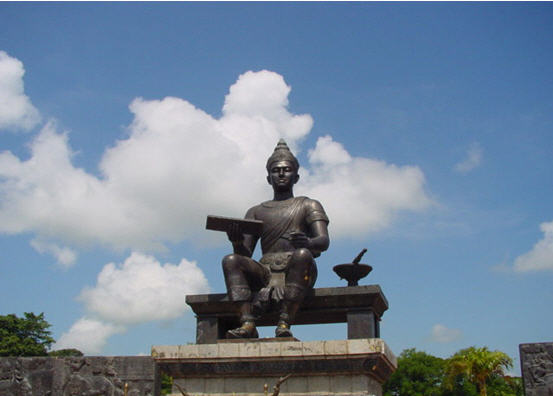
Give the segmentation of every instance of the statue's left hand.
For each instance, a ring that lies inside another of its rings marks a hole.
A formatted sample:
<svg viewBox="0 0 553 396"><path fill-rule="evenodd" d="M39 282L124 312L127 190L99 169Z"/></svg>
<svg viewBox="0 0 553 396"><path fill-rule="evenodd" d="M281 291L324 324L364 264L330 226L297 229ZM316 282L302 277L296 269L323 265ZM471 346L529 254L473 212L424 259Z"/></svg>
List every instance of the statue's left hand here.
<svg viewBox="0 0 553 396"><path fill-rule="evenodd" d="M240 228L238 223L232 223L227 231L227 235L229 240L234 244L239 244L243 242L244 238L243 234L240 232Z"/></svg>
<svg viewBox="0 0 553 396"><path fill-rule="evenodd" d="M289 234L291 235L290 236L289 240L292 245L295 248L308 248L309 244L309 239L304 232L294 232Z"/></svg>

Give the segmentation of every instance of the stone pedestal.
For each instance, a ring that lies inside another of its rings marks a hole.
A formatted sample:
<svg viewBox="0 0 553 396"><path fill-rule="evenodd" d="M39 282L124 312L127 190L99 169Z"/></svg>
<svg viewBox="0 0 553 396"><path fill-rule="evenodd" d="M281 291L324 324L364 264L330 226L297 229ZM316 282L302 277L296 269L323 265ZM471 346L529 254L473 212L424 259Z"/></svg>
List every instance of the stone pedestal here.
<svg viewBox="0 0 553 396"><path fill-rule="evenodd" d="M204 395L221 396L243 396L266 395L265 390L271 395L273 391L273 387L281 377L292 374L280 387L280 395L284 396L319 395L371 395L382 396L381 384L390 376L397 366L396 358L382 339L371 338L330 341L281 341L277 339L250 340L246 342L221 342L214 344L184 345L178 346L152 346L152 356L156 362L158 370L173 377L174 383L172 396L181 396L178 386L189 394L196 396Z"/></svg>

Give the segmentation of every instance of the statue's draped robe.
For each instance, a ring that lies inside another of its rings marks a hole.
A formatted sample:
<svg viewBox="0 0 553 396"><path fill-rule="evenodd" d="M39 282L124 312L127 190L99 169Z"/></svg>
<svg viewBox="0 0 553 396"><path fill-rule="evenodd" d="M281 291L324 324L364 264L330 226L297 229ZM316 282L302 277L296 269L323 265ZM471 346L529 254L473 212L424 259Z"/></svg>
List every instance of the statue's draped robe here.
<svg viewBox="0 0 553 396"><path fill-rule="evenodd" d="M267 201L251 209L245 217L264 221L264 226L261 238L261 246L263 255L259 263L269 269L271 273L285 272L293 252L289 243L283 245L282 240L289 240L291 233L302 232L309 237L311 224L316 221L323 221L328 224L328 219L321 204L317 201L304 197L295 197L285 201ZM267 285L256 294L255 305L259 308L266 307L270 302L277 303L283 298L284 290L283 285ZM314 260L310 276L310 288L314 285L317 275L317 270ZM313 252L314 257L318 256L320 252ZM283 250L284 245L289 249Z"/></svg>
<svg viewBox="0 0 553 396"><path fill-rule="evenodd" d="M264 227L261 237L261 245L263 253L270 253L271 249L280 238L287 238L290 231L300 231L298 230L290 230L290 228L300 223L302 219L297 216L302 214L303 203L309 198L303 197L296 197L298 198L293 198L291 202L280 215L280 218L277 223L270 224L270 227ZM269 201L260 205L266 208L271 208L275 207L274 201Z"/></svg>

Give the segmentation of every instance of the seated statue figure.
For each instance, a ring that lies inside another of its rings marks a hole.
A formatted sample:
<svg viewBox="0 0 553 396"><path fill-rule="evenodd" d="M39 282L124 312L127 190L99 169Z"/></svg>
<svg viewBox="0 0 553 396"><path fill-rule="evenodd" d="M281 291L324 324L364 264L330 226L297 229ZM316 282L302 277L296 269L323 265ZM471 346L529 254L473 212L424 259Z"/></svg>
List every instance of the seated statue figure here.
<svg viewBox="0 0 553 396"><path fill-rule="evenodd" d="M233 254L225 256L222 262L228 296L232 301L239 302L240 318L241 327L227 331L226 338L257 338L254 308L267 307L267 302L277 306L280 312L279 319L275 333L276 337L293 337L290 328L297 311L306 293L315 283L317 271L314 259L329 247L329 239L327 226L329 221L322 206L318 201L304 197L293 197L293 186L299 179L298 171L299 163L281 138L266 165L268 173L267 180L274 190L274 198L249 209L244 218L264 221L261 237L262 258L258 262L251 258L257 242L259 238L248 234L242 234L237 227L232 226L226 233L233 246ZM284 285L270 281L277 274L284 278Z"/></svg>

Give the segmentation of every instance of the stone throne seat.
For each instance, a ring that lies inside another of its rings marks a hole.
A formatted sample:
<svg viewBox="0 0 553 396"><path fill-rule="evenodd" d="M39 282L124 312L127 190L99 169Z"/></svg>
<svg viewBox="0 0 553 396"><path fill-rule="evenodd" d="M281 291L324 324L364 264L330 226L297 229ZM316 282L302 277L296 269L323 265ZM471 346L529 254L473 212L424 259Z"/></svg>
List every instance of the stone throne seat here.
<svg viewBox="0 0 553 396"><path fill-rule="evenodd" d="M347 323L347 339L372 338L380 338L379 322L383 314L388 308L388 302L379 285L368 285L363 286L316 288L310 290L303 301L294 321L295 325L308 324ZM186 301L196 315L197 320L196 339L197 344L206 344L215 343L220 339L224 339L226 331L239 325L238 304L229 300L225 293L214 294L188 295ZM278 319L278 311L268 311L256 320L256 324L263 326L277 325Z"/></svg>

